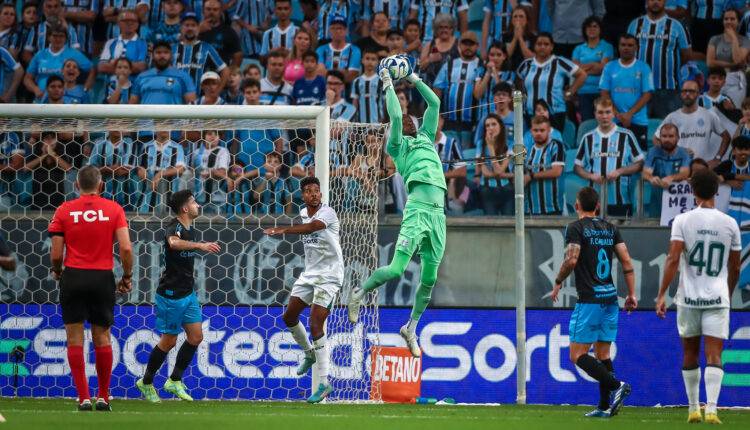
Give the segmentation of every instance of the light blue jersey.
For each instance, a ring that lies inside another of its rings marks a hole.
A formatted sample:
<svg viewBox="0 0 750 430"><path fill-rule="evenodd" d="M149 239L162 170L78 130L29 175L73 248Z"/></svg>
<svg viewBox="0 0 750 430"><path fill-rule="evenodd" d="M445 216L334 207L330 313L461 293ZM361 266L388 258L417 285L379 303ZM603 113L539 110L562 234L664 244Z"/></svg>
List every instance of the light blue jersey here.
<svg viewBox="0 0 750 430"><path fill-rule="evenodd" d="M119 58L126 58L132 62L146 62L148 55L148 45L145 40L141 39L136 35L132 39L124 40L121 36L108 40L105 45L100 56L100 60L104 62Z"/></svg>
<svg viewBox="0 0 750 430"><path fill-rule="evenodd" d="M483 68L483 62L478 58L467 61L460 58L451 58L440 69L434 83L434 88L442 90L442 100L441 107L445 113L444 117L447 122L466 124L474 124L479 113L473 98L473 91L476 81L481 75Z"/></svg>
<svg viewBox="0 0 750 430"><path fill-rule="evenodd" d="M286 29L282 30L277 25L265 31L263 35L261 44L260 55L268 55L269 52L277 48L283 48L291 50L293 46L293 39L296 34L298 27L291 23Z"/></svg>
<svg viewBox="0 0 750 430"><path fill-rule="evenodd" d="M468 0L443 0L439 1L431 0L412 0L411 9L417 12L417 18L420 24L422 39L424 43L431 41L434 37L433 24L436 15L442 13L451 15L457 20L460 12L469 11Z"/></svg>
<svg viewBox="0 0 750 430"><path fill-rule="evenodd" d="M338 70L345 71L350 70L359 72L361 69L361 52L358 47L347 42L344 47L340 49L335 49L328 43L317 48L316 52L320 63L324 65L327 70Z"/></svg>
<svg viewBox="0 0 750 430"><path fill-rule="evenodd" d="M572 60L581 64L595 63L599 63L605 59L609 60L614 57L614 50L611 44L602 39L596 46L592 48L586 43L576 46L572 54ZM586 79L583 86L578 91L579 94L599 94L599 89L600 75L589 74Z"/></svg>
<svg viewBox="0 0 750 430"><path fill-rule="evenodd" d="M566 108L563 90L566 84L578 70L578 66L568 59L554 55L542 64L538 63L534 57L524 60L518 68L517 73L518 77L523 83L526 90L526 113L531 116L534 112L534 102L539 99L543 100L550 106L551 114L565 112Z"/></svg>
<svg viewBox="0 0 750 430"><path fill-rule="evenodd" d="M11 84L16 70L21 68L21 64L17 62L9 51L5 47L0 47L0 94L4 94Z"/></svg>
<svg viewBox="0 0 750 430"><path fill-rule="evenodd" d="M41 89L45 89L47 80L50 76L55 75L62 76L62 70L65 62L70 59L75 60L82 74L87 74L92 66L91 61L79 51L69 47L65 47L59 52L55 53L51 52L49 48L44 49L34 55L27 70L34 77L37 84Z"/></svg>
<svg viewBox="0 0 750 430"><path fill-rule="evenodd" d="M645 15L632 21L628 28L628 32L636 37L639 43L638 59L643 61L649 65L653 73L655 89L662 89L673 90L679 88L679 71L682 64L681 50L690 48L691 44L688 33L680 22L665 15L665 16L654 22Z"/></svg>
<svg viewBox="0 0 750 430"><path fill-rule="evenodd" d="M195 94L196 90L194 82L186 72L170 67L162 71L154 68L145 71L138 76L132 89L132 94L140 98L140 104L164 104L179 105L185 103L184 97L190 94Z"/></svg>
<svg viewBox="0 0 750 430"><path fill-rule="evenodd" d="M626 66L622 64L622 60L615 60L610 62L604 67L599 85L599 89L608 91L618 112L627 112L632 108L644 93L653 92L654 88L653 80L650 68L646 63L640 60L636 60L632 63ZM645 126L648 124L647 107L645 106L632 117L632 123L638 125Z"/></svg>
<svg viewBox="0 0 750 430"><path fill-rule="evenodd" d="M526 200L526 212L532 215L558 215L562 213L563 203L563 190L561 177L550 179L532 179L527 186L530 194ZM550 139L547 143L541 146L536 144L531 145L528 149L528 154L525 160L525 169L530 172L537 173L550 170L557 166L565 166L565 152L563 144L559 140Z"/></svg>
<svg viewBox="0 0 750 430"><path fill-rule="evenodd" d="M69 22L69 26L73 28L76 34L77 40L80 45L80 50L90 55L93 53L93 42L92 23L75 23ZM99 14L99 10L100 0L63 0L63 6L66 12L81 12L90 11Z"/></svg>
<svg viewBox="0 0 750 430"><path fill-rule="evenodd" d="M382 118L384 99L383 93L381 89L381 82L378 76L374 74L368 77L363 75L356 78L352 83L351 96L352 100L357 100L357 110L356 121L363 123L380 123Z"/></svg>
<svg viewBox="0 0 750 430"><path fill-rule="evenodd" d="M405 29L405 24L408 19L410 8L410 0L358 0L361 4L359 18L361 20L369 22L375 13L385 13L389 19L391 29Z"/></svg>

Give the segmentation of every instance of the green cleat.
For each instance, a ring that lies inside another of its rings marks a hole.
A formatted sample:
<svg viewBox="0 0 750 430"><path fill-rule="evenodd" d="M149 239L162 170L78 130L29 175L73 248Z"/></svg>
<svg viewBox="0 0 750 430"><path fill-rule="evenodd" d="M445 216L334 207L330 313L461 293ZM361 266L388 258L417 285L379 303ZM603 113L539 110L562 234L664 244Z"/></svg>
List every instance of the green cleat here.
<svg viewBox="0 0 750 430"><path fill-rule="evenodd" d="M308 354L307 350L305 353L305 357L302 362L297 369L296 374L299 376L306 374L312 365L316 363L316 359L314 353L310 350Z"/></svg>
<svg viewBox="0 0 750 430"><path fill-rule="evenodd" d="M333 386L328 383L320 383L317 390L307 399L307 403L318 403L325 399L333 390Z"/></svg>
<svg viewBox="0 0 750 430"><path fill-rule="evenodd" d="M166 382L164 386L164 390L174 395L182 400L189 401L193 401L193 399L186 391L186 387L182 381L173 381L170 377Z"/></svg>
<svg viewBox="0 0 750 430"><path fill-rule="evenodd" d="M143 379L139 379L136 383L137 388L140 390L146 400L152 403L157 403L161 402L161 400L153 385L154 384L144 384Z"/></svg>

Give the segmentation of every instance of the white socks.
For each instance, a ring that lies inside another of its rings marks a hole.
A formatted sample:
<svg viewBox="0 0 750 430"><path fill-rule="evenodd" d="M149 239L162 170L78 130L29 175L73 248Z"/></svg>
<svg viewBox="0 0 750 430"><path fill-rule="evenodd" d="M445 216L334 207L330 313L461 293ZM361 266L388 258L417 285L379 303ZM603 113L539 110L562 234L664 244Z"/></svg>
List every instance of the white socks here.
<svg viewBox="0 0 750 430"><path fill-rule="evenodd" d="M316 366L318 366L319 374L320 378L320 382L328 384L329 364L329 358L328 349L326 343L327 338L325 334L322 337L313 341L314 352L316 360ZM317 390L317 387L313 388Z"/></svg>
<svg viewBox="0 0 750 430"><path fill-rule="evenodd" d="M695 367L697 368L687 370L683 369L682 373L689 404L689 412L694 412L699 410L699 392L701 376L700 367Z"/></svg>
<svg viewBox="0 0 750 430"><path fill-rule="evenodd" d="M309 341L307 332L304 326L299 321L296 325L288 328L297 344L302 348L306 355L312 354L312 346Z"/></svg>
<svg viewBox="0 0 750 430"><path fill-rule="evenodd" d="M419 320L409 319L408 323L406 324L407 330L410 334L416 335L416 330Z"/></svg>
<svg viewBox="0 0 750 430"><path fill-rule="evenodd" d="M706 395L707 401L705 411L707 413L717 413L717 403L721 388L721 385L724 373L723 368L709 365L704 368L704 375L706 390Z"/></svg>

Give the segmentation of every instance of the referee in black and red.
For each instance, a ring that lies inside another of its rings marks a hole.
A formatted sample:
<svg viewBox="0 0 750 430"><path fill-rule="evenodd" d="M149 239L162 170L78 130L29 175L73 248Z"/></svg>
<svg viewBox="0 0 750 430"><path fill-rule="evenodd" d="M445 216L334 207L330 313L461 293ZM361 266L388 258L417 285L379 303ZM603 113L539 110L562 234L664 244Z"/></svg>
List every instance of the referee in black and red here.
<svg viewBox="0 0 750 430"><path fill-rule="evenodd" d="M86 376L83 344L84 338L84 321L89 320L95 350L98 390L97 411L112 411L109 402L109 386L113 360L110 339L110 328L114 321L114 308L116 292L127 293L131 288L133 254L127 222L123 208L113 201L99 197L103 185L100 172L96 167L86 166L79 170L76 183L81 197L62 204L56 211L48 229L52 242L50 258L52 277L59 281L61 310L67 338L67 356L72 375L78 394L79 410L86 411L93 410ZM113 246L115 238L119 244L119 251L123 272L122 278L116 287L113 271Z"/></svg>

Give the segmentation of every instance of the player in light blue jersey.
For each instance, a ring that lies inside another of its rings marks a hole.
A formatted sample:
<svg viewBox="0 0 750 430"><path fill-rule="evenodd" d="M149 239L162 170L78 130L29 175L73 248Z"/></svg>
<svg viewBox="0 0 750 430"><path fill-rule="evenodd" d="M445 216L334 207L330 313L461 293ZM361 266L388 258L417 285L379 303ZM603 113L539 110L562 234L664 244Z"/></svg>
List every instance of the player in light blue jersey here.
<svg viewBox="0 0 750 430"><path fill-rule="evenodd" d="M646 106L651 99L654 89L652 76L650 67L643 61L636 59L635 55L638 48L638 40L632 35L626 34L619 38L618 46L620 58L607 63L602 72L599 87L602 97L611 98L613 102L615 111L615 120L618 124L634 133L642 150L647 148L648 119Z"/></svg>
<svg viewBox="0 0 750 430"><path fill-rule="evenodd" d="M24 71L20 63L16 61L10 52L6 48L0 47L0 100L5 103L12 102L15 98L16 91L23 79L24 75Z"/></svg>
<svg viewBox="0 0 750 430"><path fill-rule="evenodd" d="M137 209L141 213L148 213L155 210L161 209L165 194L179 190L179 179L186 167L186 158L182 146L171 140L169 131L156 131L154 140L145 144L137 174L141 181L141 194Z"/></svg>
<svg viewBox="0 0 750 430"><path fill-rule="evenodd" d="M602 20L596 16L590 16L583 21L582 26L585 41L574 48L570 59L588 73L583 86L578 90L578 109L582 121L593 119L593 101L599 97L599 84L603 68L614 56L614 50L611 44L602 39Z"/></svg>
<svg viewBox="0 0 750 430"><path fill-rule="evenodd" d="M422 39L425 43L433 39L433 21L438 14L446 14L458 19L459 29L462 33L468 30L468 10L469 8L467 0L446 0L438 2L433 0L412 0L410 15L409 17L418 19L421 26Z"/></svg>
<svg viewBox="0 0 750 430"><path fill-rule="evenodd" d="M365 51L362 60L363 74L355 79L352 84L351 93L352 103L357 110L356 122L364 123L377 123L381 122L383 110L383 100L381 83L376 71L378 60L377 52L373 51Z"/></svg>
<svg viewBox="0 0 750 430"><path fill-rule="evenodd" d="M595 103L595 113L598 127L582 137L575 161L575 173L581 177L590 181L591 186L605 184L607 188L607 213L614 216L628 216L632 211L630 195L630 186L633 179L632 175L641 170L644 157L638 146L635 136L629 130L617 126L614 122L614 110L611 99L600 98Z"/></svg>
<svg viewBox="0 0 750 430"><path fill-rule="evenodd" d="M290 21L292 11L290 0L275 0L274 16L277 18L277 24L263 33L260 52L260 56L267 56L273 50L277 48L291 49L293 45L293 40L298 28L298 27Z"/></svg>
<svg viewBox="0 0 750 430"><path fill-rule="evenodd" d="M651 103L649 107L649 116L655 118L663 118L680 107L679 90L679 70L685 60L691 57L691 43L690 36L680 22L667 16L664 7L664 0L647 0L647 14L632 21L629 26L627 32L635 36L639 43L638 59L643 61L649 65L653 74L655 91L654 98L660 103Z"/></svg>
<svg viewBox="0 0 750 430"><path fill-rule="evenodd" d="M552 35L548 33L540 33L536 38L534 45L534 57L524 60L518 68L517 73L518 79L526 91L526 115L532 115L534 102L539 99L544 100L550 107L550 118L552 126L562 132L565 123L566 99L572 99L585 81L587 73L570 60L563 57L553 55L554 41ZM566 84L571 81L567 91L564 91Z"/></svg>
<svg viewBox="0 0 750 430"><path fill-rule="evenodd" d="M138 194L142 191L138 188L138 179L135 170L139 165L143 151L143 144L139 141L134 141L130 136L123 136L122 131L108 131L105 137L100 139L95 142L89 158L88 164L99 168L104 184L104 190L101 197L115 200L119 204L127 211L134 210Z"/></svg>
<svg viewBox="0 0 750 430"><path fill-rule="evenodd" d="M526 213L530 215L561 215L563 207L563 188L561 178L565 162L565 152L563 144L558 140L552 139L550 132L551 128L550 120L543 116L534 116L531 121L531 132L534 143L527 149L528 153L525 160L525 169L524 182L529 192L526 201Z"/></svg>
<svg viewBox="0 0 750 430"><path fill-rule="evenodd" d="M192 103L196 98L196 89L194 81L185 72L170 66L172 62L172 49L168 42L160 41L154 44L152 58L154 67L140 74L134 83L130 100L130 104L171 104L175 105Z"/></svg>
<svg viewBox="0 0 750 430"><path fill-rule="evenodd" d="M317 48L318 60L328 70L340 70L344 75L346 79L346 84L352 82L361 71L361 52L359 47L347 42L347 18L341 15L331 16L329 22L331 41Z"/></svg>

